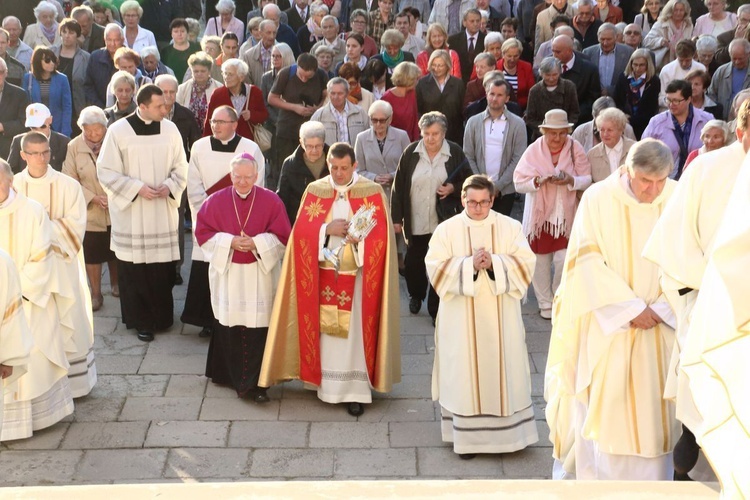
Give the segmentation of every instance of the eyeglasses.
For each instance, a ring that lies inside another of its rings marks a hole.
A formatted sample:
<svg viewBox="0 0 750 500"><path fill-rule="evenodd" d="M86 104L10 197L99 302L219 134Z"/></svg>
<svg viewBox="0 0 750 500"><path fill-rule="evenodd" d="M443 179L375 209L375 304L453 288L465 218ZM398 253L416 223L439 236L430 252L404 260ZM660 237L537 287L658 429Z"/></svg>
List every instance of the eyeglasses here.
<svg viewBox="0 0 750 500"><path fill-rule="evenodd" d="M366 22L367 21L359 19L361 20L353 20L352 19L351 24L366 24Z"/></svg>
<svg viewBox="0 0 750 500"><path fill-rule="evenodd" d="M281 59L282 57L282 55L278 54L273 54L270 56L274 59Z"/></svg>
<svg viewBox="0 0 750 500"><path fill-rule="evenodd" d="M491 200L485 200L479 201L471 200L467 200L466 202L467 206L473 209L480 207L482 208L486 208L490 206L492 202Z"/></svg>
<svg viewBox="0 0 750 500"><path fill-rule="evenodd" d="M371 123L376 124L383 124L388 122L388 119L381 119L371 118Z"/></svg>
<svg viewBox="0 0 750 500"><path fill-rule="evenodd" d="M25 154L32 157L41 157L45 156L50 155L51 151L49 149L39 152L32 152L24 151Z"/></svg>
<svg viewBox="0 0 750 500"><path fill-rule="evenodd" d="M665 103L668 105L679 105L686 101L688 99L677 99L665 98Z"/></svg>
<svg viewBox="0 0 750 500"><path fill-rule="evenodd" d="M55 61L52 58L48 57L43 57L42 60L45 63L50 63Z"/></svg>
<svg viewBox="0 0 750 500"><path fill-rule="evenodd" d="M211 119L210 122L213 125L224 125L228 124L235 123L237 122L234 120L228 120L230 121L224 120L219 120Z"/></svg>

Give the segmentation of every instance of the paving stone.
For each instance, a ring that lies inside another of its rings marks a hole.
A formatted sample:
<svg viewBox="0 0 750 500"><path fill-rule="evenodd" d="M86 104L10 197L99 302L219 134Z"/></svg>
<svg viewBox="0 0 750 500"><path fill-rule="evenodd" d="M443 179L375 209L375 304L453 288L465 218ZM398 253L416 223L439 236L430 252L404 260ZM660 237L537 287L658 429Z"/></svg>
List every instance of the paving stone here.
<svg viewBox="0 0 750 500"><path fill-rule="evenodd" d="M117 327L119 322L117 318L107 317L103 317L97 314L94 318L94 333L95 337L102 335L108 335L113 333Z"/></svg>
<svg viewBox="0 0 750 500"><path fill-rule="evenodd" d="M425 342L426 336L424 335L406 335L401 337L400 341L401 353L404 354L427 354L427 350Z"/></svg>
<svg viewBox="0 0 750 500"><path fill-rule="evenodd" d="M0 462L2 466L2 481L3 487L12 484L39 485L62 484L69 483L75 474L76 466L84 453L80 451L67 451L55 450L53 451L3 451L0 455Z"/></svg>
<svg viewBox="0 0 750 500"><path fill-rule="evenodd" d="M388 427L387 423L343 422L315 422L311 424L309 446L313 448L388 448Z"/></svg>
<svg viewBox="0 0 750 500"><path fill-rule="evenodd" d="M60 448L65 449L106 449L129 448L142 448L150 422L73 422L70 427Z"/></svg>
<svg viewBox="0 0 750 500"><path fill-rule="evenodd" d="M297 399L301 398L314 400L318 400L316 390L306 389L304 383L298 380L292 380L276 386L274 388L282 388L282 395L283 399L292 398Z"/></svg>
<svg viewBox="0 0 750 500"><path fill-rule="evenodd" d="M86 451L75 477L81 480L88 480L105 481L112 480L116 481L157 478L161 477L167 458L167 450L162 449L138 450L125 449L123 450L92 450Z"/></svg>
<svg viewBox="0 0 750 500"><path fill-rule="evenodd" d="M532 396L544 396L544 375L540 373L531 374L531 392Z"/></svg>
<svg viewBox="0 0 750 500"><path fill-rule="evenodd" d="M538 447L551 448L552 444L549 438L549 434L550 430L548 425L546 421L542 420L537 420L536 423L539 436L539 442L535 443L532 447Z"/></svg>
<svg viewBox="0 0 750 500"><path fill-rule="evenodd" d="M226 398L208 398L204 399L200 413L200 420L261 420L266 421L273 420L277 420L279 412L279 400L273 400L268 403L262 404L257 404L245 399L235 397L234 399Z"/></svg>
<svg viewBox="0 0 750 500"><path fill-rule="evenodd" d="M433 354L402 354L402 375L431 375L433 366L434 356Z"/></svg>
<svg viewBox="0 0 750 500"><path fill-rule="evenodd" d="M144 397L154 397L164 395L169 379L169 375L98 375L97 383L92 390L88 397L100 398L133 396Z"/></svg>
<svg viewBox="0 0 750 500"><path fill-rule="evenodd" d="M254 477L285 478L287 479L321 477L329 478L333 476L334 450L326 449L258 449L253 452L250 475Z"/></svg>
<svg viewBox="0 0 750 500"><path fill-rule="evenodd" d="M553 460L550 448L543 448L532 447L510 454L504 454L502 457L503 469L506 477L513 478L529 478L529 477L550 479L552 474Z"/></svg>
<svg viewBox="0 0 750 500"><path fill-rule="evenodd" d="M181 335L179 331L175 333L163 334L159 334L155 342L150 343L149 348L149 354L163 354L181 357L184 355L202 355L204 359L201 369L205 370L205 359L207 355L208 347L210 339L189 335Z"/></svg>
<svg viewBox="0 0 750 500"><path fill-rule="evenodd" d="M550 335L549 327L546 331L541 332L527 331L526 334L526 343L528 352L533 353L547 353L549 349Z"/></svg>
<svg viewBox="0 0 750 500"><path fill-rule="evenodd" d="M74 421L79 422L107 422L116 421L120 413L125 402L125 397L94 397L90 395L86 397L75 399Z"/></svg>
<svg viewBox="0 0 750 500"><path fill-rule="evenodd" d="M8 449L17 450L53 450L58 448L63 438L69 427L70 422L59 422L52 426L35 432L31 438L2 442Z"/></svg>
<svg viewBox="0 0 750 500"><path fill-rule="evenodd" d="M211 477L240 478L248 475L249 450L233 449L175 448L170 451L164 475L168 478L174 477L187 478L204 478Z"/></svg>
<svg viewBox="0 0 750 500"><path fill-rule="evenodd" d="M143 360L143 355L98 355L97 353L96 358L97 373L102 375L113 374L137 374Z"/></svg>
<svg viewBox="0 0 750 500"><path fill-rule="evenodd" d="M551 321L546 319L541 318L538 312L537 308L533 314L527 314L523 315L523 320L526 332L545 332L549 333L551 329Z"/></svg>
<svg viewBox="0 0 750 500"><path fill-rule="evenodd" d="M530 357L531 356L538 373L544 373L546 367L548 356L548 351L543 352L536 352L530 353Z"/></svg>
<svg viewBox="0 0 750 500"><path fill-rule="evenodd" d="M165 395L168 397L203 397L208 379L202 375L170 375L169 381Z"/></svg>
<svg viewBox="0 0 750 500"><path fill-rule="evenodd" d="M196 420L199 414L201 403L201 398L161 397L129 397L126 401L121 414L118 420L123 421L146 420Z"/></svg>
<svg viewBox="0 0 750 500"><path fill-rule="evenodd" d="M151 424L143 447L194 447L199 448L222 447L226 446L229 422L173 421L156 421Z"/></svg>
<svg viewBox="0 0 750 500"><path fill-rule="evenodd" d="M389 422L389 442L391 448L430 447L451 446L442 442L439 422Z"/></svg>
<svg viewBox="0 0 750 500"><path fill-rule="evenodd" d="M143 360L138 373L143 374L192 374L201 375L205 373L206 354L192 354L176 356L168 354L153 354L149 351ZM156 341L160 340L158 335Z"/></svg>
<svg viewBox="0 0 750 500"><path fill-rule="evenodd" d="M497 478L502 476L502 466L500 455L482 454L471 460L462 460L453 450L452 445L447 447L425 448L417 448L417 454L418 472L420 477L439 477L446 476L466 478Z"/></svg>
<svg viewBox="0 0 750 500"><path fill-rule="evenodd" d="M351 422L356 421L356 417L351 416L347 411L345 404L333 404L325 403L317 399L300 398L298 399L288 399L284 398L281 402L278 420L283 421L332 422Z"/></svg>
<svg viewBox="0 0 750 500"><path fill-rule="evenodd" d="M431 375L402 375L400 383L394 385L392 391L386 394L378 393L373 393L373 397L378 398L405 399L415 398L422 399L431 397Z"/></svg>
<svg viewBox="0 0 750 500"><path fill-rule="evenodd" d="M228 447L265 448L302 448L307 446L309 423L305 422L289 422L269 421L244 422L236 421L231 424L228 443Z"/></svg>
<svg viewBox="0 0 750 500"><path fill-rule="evenodd" d="M427 314L422 315L424 316L413 316L409 315L405 317L403 315L400 319L400 329L401 335L434 335L434 328L431 323L431 320Z"/></svg>
<svg viewBox="0 0 750 500"><path fill-rule="evenodd" d="M361 422L380 422L403 421L435 421L434 407L433 402L427 399L374 399L372 404L366 405L366 409L364 414L357 419Z"/></svg>
<svg viewBox="0 0 750 500"><path fill-rule="evenodd" d="M207 379L207 383L205 395L206 398L229 398L236 399L238 398L236 390L228 386L216 384ZM282 399L283 387L280 385L274 386L268 389L267 393L272 400L278 400Z"/></svg>
<svg viewBox="0 0 750 500"><path fill-rule="evenodd" d="M113 334L95 336L94 350L97 360L101 356L105 355L109 356L118 355L137 355L142 357L146 352L148 348L148 344L138 340L137 336L127 331L118 331Z"/></svg>
<svg viewBox="0 0 750 500"><path fill-rule="evenodd" d="M338 449L335 454L334 477L356 476L385 477L389 478L400 477L416 476L416 454L414 449L355 449L351 450L345 449Z"/></svg>

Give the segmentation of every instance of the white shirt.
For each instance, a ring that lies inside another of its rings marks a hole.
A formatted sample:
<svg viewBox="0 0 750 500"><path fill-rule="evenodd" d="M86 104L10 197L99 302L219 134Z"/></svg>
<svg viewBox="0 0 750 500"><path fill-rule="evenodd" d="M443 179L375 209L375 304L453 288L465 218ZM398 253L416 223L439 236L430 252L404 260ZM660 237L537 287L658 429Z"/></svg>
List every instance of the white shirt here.
<svg viewBox="0 0 750 500"><path fill-rule="evenodd" d="M574 52L571 58L567 63L562 63L561 61L561 68L565 67L568 70L572 69L573 66L575 62L575 54ZM567 70L563 69L563 73Z"/></svg>
<svg viewBox="0 0 750 500"><path fill-rule="evenodd" d="M621 136L619 141L614 148L608 148L605 144L603 147L609 161L610 167L610 173L614 172L620 165L620 160L622 153L624 142Z"/></svg>
<svg viewBox="0 0 750 500"><path fill-rule="evenodd" d="M663 67L659 75L661 87L659 97L659 102L660 110L666 109L666 105L664 101L666 97L666 86L672 81L678 79L684 79L687 74L692 71L698 69L706 72L705 66L700 62L693 60L689 69L685 70L681 67L678 60L674 60Z"/></svg>
<svg viewBox="0 0 750 500"><path fill-rule="evenodd" d="M485 133L484 137L485 141L485 165L486 173L492 181L498 180L502 161L503 148L507 126L507 119L504 113L494 120L488 115L484 123Z"/></svg>
<svg viewBox="0 0 750 500"><path fill-rule="evenodd" d="M478 38L479 33L478 32L472 35L467 31L469 30L465 30L465 32L467 40L467 49L470 47L472 39L474 44L475 50Z"/></svg>
<svg viewBox="0 0 750 500"><path fill-rule="evenodd" d="M410 197L412 201L412 235L423 235L433 233L438 224L438 218L436 208L436 192L438 188L447 178L445 164L450 157L450 149L446 140L444 141L440 151L431 160L422 140L415 149L420 158L412 175L412 182L410 192Z"/></svg>

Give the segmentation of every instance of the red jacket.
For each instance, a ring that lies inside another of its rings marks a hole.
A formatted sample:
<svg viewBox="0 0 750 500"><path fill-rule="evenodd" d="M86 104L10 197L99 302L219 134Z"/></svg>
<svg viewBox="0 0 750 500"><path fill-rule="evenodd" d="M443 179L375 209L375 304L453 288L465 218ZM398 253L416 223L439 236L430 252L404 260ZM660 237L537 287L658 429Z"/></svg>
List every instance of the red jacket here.
<svg viewBox="0 0 750 500"><path fill-rule="evenodd" d="M518 88L516 94L518 104L525 110L527 106L528 96L530 89L536 82L533 74L532 65L526 61L518 60L517 65ZM497 70L503 71L503 58L497 64Z"/></svg>
<svg viewBox="0 0 750 500"><path fill-rule="evenodd" d="M251 114L249 121L239 118L236 133L243 137L253 140L253 133L250 124L262 124L267 120L269 115L264 103L263 95L259 87L250 84L246 84L249 90L245 108L249 110ZM220 106L225 105L232 107L232 103L229 90L225 87L219 87L212 94L209 103L203 130L203 137L212 135L212 130L210 124L210 120L214 110Z"/></svg>

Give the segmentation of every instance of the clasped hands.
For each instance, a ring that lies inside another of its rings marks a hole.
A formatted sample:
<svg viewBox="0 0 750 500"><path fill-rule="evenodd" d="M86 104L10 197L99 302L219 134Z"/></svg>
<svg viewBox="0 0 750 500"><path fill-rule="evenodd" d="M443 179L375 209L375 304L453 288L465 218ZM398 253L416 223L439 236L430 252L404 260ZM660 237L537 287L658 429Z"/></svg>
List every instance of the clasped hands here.
<svg viewBox="0 0 750 500"><path fill-rule="evenodd" d="M474 251L473 258L473 265L475 272L485 269L484 270L492 269L493 266L492 261L492 255L483 248L479 248Z"/></svg>
<svg viewBox="0 0 750 500"><path fill-rule="evenodd" d="M326 227L326 235L339 237L344 238L346 243L355 244L359 243L361 239L354 238L348 234L349 222L343 219L333 219Z"/></svg>
<svg viewBox="0 0 750 500"><path fill-rule="evenodd" d="M645 330L653 328L659 324L663 322L662 318L657 315L650 307L646 307L641 313L630 321L630 326L636 328Z"/></svg>
<svg viewBox="0 0 750 500"><path fill-rule="evenodd" d="M536 185L539 187L543 186L545 183L549 183L553 185L574 185L574 177L566 172L561 171L559 175L552 175L544 177L540 176L536 178Z"/></svg>
<svg viewBox="0 0 750 500"><path fill-rule="evenodd" d="M169 188L164 184L159 185L157 188L152 188L144 183L137 195L145 199L150 200L161 198L167 198L170 194Z"/></svg>
<svg viewBox="0 0 750 500"><path fill-rule="evenodd" d="M232 240L230 247L236 251L247 252L251 252L256 250L256 246L254 241L252 237L246 236L235 236Z"/></svg>

